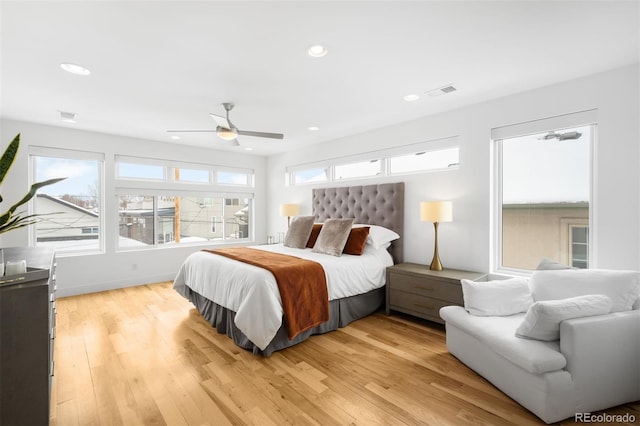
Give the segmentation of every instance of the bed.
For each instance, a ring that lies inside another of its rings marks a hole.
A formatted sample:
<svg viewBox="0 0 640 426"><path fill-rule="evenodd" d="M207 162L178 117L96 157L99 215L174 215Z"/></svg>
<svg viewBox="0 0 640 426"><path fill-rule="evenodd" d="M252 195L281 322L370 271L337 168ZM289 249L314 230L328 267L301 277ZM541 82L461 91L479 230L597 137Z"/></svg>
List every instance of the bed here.
<svg viewBox="0 0 640 426"><path fill-rule="evenodd" d="M286 254L320 263L326 274L328 297L328 320L290 338L283 320L282 305L274 276L267 270L204 251L195 252L187 258L178 271L173 286L176 291L191 302L219 333L225 333L240 347L251 351L257 355L268 356L274 352L302 342L311 336L335 330L378 310L384 301L385 267L403 261L402 243L404 208L404 184L400 182L374 185L312 189L312 212L316 222L322 223L328 219L345 218L354 218L354 224L374 225L396 232L401 237L378 250L368 243L361 256L343 255L339 257L313 252L310 248L300 249L285 247L281 244L254 246L250 249Z"/></svg>

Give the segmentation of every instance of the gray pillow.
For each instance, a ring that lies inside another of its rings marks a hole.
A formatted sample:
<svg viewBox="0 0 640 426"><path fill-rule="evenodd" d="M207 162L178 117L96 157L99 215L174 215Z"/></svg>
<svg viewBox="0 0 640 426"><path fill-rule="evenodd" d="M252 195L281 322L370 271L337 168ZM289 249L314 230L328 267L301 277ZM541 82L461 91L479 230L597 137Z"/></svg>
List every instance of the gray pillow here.
<svg viewBox="0 0 640 426"><path fill-rule="evenodd" d="M311 233L315 218L314 216L294 216L292 219L284 240L284 246L295 248L306 248L306 244Z"/></svg>
<svg viewBox="0 0 640 426"><path fill-rule="evenodd" d="M349 235L354 219L327 219L324 223L320 232L317 240L312 250L313 252L327 254L335 256L341 256Z"/></svg>

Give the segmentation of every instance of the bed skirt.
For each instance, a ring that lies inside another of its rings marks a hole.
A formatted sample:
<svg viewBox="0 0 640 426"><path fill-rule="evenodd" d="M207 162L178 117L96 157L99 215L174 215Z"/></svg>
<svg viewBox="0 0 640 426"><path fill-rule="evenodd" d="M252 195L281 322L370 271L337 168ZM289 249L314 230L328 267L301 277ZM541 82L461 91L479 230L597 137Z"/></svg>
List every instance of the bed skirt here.
<svg viewBox="0 0 640 426"><path fill-rule="evenodd" d="M246 350L250 350L256 355L270 356L273 352L292 346L305 340L310 336L316 334L321 334L336 330L347 325L351 322L371 314L381 307L385 298L385 288L382 287L363 294L335 300L329 302L330 317L329 321L297 335L293 340L289 340L287 330L284 324L279 328L274 338L263 351L257 347L237 328L234 321L235 312L215 303L186 286L180 293L194 305L202 315L219 333L223 333L232 338L236 345Z"/></svg>

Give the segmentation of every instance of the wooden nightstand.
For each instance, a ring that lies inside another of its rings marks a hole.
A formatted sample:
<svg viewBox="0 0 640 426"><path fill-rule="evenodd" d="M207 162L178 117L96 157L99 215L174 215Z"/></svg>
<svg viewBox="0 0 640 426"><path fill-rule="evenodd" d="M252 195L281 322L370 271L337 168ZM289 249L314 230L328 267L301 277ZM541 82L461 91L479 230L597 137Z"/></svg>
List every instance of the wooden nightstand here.
<svg viewBox="0 0 640 426"><path fill-rule="evenodd" d="M388 315L392 310L406 313L421 318L440 323L444 323L439 314L439 309L444 306L455 305L463 306L463 298L460 280L465 279L480 281L486 278L486 274L476 272L447 269L440 271L431 271L427 265L408 263L403 263L386 268L386 301L385 310Z"/></svg>

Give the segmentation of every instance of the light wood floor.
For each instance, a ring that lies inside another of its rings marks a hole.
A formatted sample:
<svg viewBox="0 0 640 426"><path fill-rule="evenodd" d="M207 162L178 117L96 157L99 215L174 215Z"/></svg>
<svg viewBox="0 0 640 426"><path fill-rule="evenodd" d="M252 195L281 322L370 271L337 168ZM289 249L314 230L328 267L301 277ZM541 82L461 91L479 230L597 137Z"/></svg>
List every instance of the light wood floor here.
<svg viewBox="0 0 640 426"><path fill-rule="evenodd" d="M334 332L311 338L303 343L265 358L256 356L235 346L229 338L216 332L188 302L171 289L170 282L58 299L54 387L52 397L51 424L59 426L76 425L206 425L248 424L267 425L417 425L511 425L541 424L539 420L447 353L443 328L403 317L375 314ZM640 420L640 404L634 403L608 410L612 414L632 413ZM574 424L570 418L563 424Z"/></svg>

